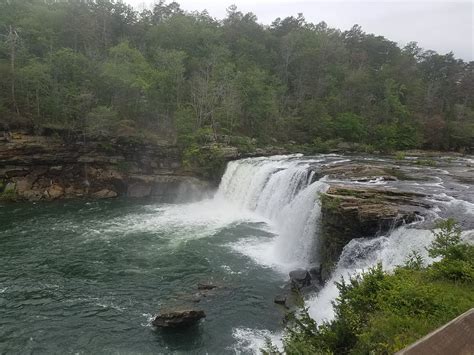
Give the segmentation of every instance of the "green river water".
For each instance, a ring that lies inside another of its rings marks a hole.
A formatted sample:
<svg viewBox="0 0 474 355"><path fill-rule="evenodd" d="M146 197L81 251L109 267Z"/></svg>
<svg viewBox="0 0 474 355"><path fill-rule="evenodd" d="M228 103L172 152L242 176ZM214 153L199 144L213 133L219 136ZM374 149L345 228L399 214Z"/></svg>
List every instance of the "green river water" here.
<svg viewBox="0 0 474 355"><path fill-rule="evenodd" d="M282 316L281 310L273 303L273 297L284 283L283 275L268 268L260 266L247 257L235 251L232 245L241 238L250 236L270 237L263 224L251 220L230 222L223 216L208 219L206 215L196 217L194 208L199 209L203 206L150 204L117 200L92 202L64 202L5 205L0 208L0 258L2 265L0 272L0 345L1 353L88 354L175 353L247 353L249 329L277 329ZM162 309L192 306L199 282L212 282L220 287L207 293L195 307L205 310L207 317L200 326L182 331L159 331L150 326L150 316ZM186 214L194 214L193 218L187 219Z"/></svg>

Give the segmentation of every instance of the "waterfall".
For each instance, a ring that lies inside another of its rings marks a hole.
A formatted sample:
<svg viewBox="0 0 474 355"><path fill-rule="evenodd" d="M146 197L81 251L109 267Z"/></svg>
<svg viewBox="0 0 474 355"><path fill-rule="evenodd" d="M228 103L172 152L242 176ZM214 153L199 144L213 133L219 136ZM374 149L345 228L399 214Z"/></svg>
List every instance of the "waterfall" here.
<svg viewBox="0 0 474 355"><path fill-rule="evenodd" d="M320 324L324 321L329 321L334 318L334 314L332 302L335 300L339 293L335 283L340 282L343 277L347 282L349 277L353 277L366 271L371 267L376 266L380 261L385 271L390 271L399 265L403 265L412 251L417 251L423 258L427 264L434 260L428 256L427 248L433 240L433 236L430 230L417 229L409 226L403 226L392 231L386 235L373 238L365 238L353 239L345 246L332 276L321 291L306 302L309 307L309 312L312 318Z"/></svg>
<svg viewBox="0 0 474 355"><path fill-rule="evenodd" d="M315 263L317 234L317 227L319 222L320 208L318 192L326 190L326 184L322 181L313 182L314 174L308 162L301 159L297 156L291 157L276 157L267 158L253 158L230 162L214 199L224 200L242 209L249 210L266 219L274 229L277 235L275 239L259 248L253 244L253 253L258 250L266 255L266 264L279 265L285 265L284 270Z"/></svg>

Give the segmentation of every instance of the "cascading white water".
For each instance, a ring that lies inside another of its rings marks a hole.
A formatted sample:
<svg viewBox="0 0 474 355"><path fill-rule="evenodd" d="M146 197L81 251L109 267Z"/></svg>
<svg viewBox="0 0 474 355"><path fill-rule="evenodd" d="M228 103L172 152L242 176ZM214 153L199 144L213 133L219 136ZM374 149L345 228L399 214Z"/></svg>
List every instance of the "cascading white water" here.
<svg viewBox="0 0 474 355"><path fill-rule="evenodd" d="M232 245L236 250L250 256L260 264L270 266L286 273L296 267L304 267L319 261L311 259L317 254L318 245L317 230L319 223L320 210L318 192L324 191L327 186L324 178L313 183L314 173L310 166L318 161L284 157L246 159L229 163L216 197L243 210L252 211L257 215L263 217L274 229L276 237L272 239L259 236L242 239ZM435 176L441 182L433 184L406 183L409 187L426 193L425 186L435 191L433 203L435 204L427 221L394 229L385 235L368 238L354 239L346 245L334 272L331 278L319 292L305 301L311 315L319 324L334 319L333 303L339 294L335 282L357 275L381 262L384 270L391 271L397 266L405 263L410 253L416 251L421 254L427 264L433 261L428 255L427 248L434 238L430 230L418 228L429 228L430 221L437 218L455 215L466 228L471 229L464 233L464 238L474 244L474 231L472 225L473 203L453 197L437 195L444 188L441 179ZM243 340L245 351L259 353L265 337L281 338L281 334L271 334L267 331L243 328L233 329L240 345ZM366 183L353 183L356 184L385 185L386 181L372 180ZM324 164L335 163L325 160ZM444 213L440 217L436 212Z"/></svg>
<svg viewBox="0 0 474 355"><path fill-rule="evenodd" d="M431 261L425 248L432 242L432 233L428 230L423 230L412 228L402 227L396 229L386 236L382 236L375 238L368 238L354 239L345 246L335 270L331 278L320 292L306 302L309 307L309 312L312 318L320 324L324 321L329 321L333 319L334 315L332 303L335 300L339 293L335 283L340 282L342 278L347 279L363 272L381 262L384 270L390 271L399 265L403 265L409 255L412 251L416 251L422 255L426 263Z"/></svg>
<svg viewBox="0 0 474 355"><path fill-rule="evenodd" d="M245 247L249 245L249 240L240 244L250 255L256 257L265 264L280 266L282 270L286 272L293 267L306 266L312 262L315 255L314 250L320 209L318 193L326 188L326 184L322 181L312 182L314 174L307 162L286 157L273 157L271 158L262 158L246 159L229 163L218 190L215 199L228 201L235 206L253 211L268 220L271 226L275 229L277 236L274 240L257 245L253 244L251 250Z"/></svg>

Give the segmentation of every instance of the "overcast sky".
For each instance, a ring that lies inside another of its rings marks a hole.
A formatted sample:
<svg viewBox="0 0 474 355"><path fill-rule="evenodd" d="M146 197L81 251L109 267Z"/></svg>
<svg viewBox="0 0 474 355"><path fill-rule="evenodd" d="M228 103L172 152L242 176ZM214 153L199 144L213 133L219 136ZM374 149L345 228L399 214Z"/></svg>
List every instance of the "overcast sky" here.
<svg viewBox="0 0 474 355"><path fill-rule="evenodd" d="M206 9L214 17L220 19L226 16L226 9L229 5L235 4L241 12L252 12L256 14L260 23L269 24L277 17L296 16L299 12L303 13L307 21L316 23L324 21L330 26L345 30L356 24L361 25L364 31L384 36L403 45L411 41L416 41L423 49L432 49L443 54L453 50L456 57L469 61L474 59L473 27L474 9L474 0L449 1L435 0L423 0L413 1L395 0L389 1L331 0L233 0L226 1L218 0L177 0L182 9L189 11ZM153 4L154 0L123 0L140 10Z"/></svg>

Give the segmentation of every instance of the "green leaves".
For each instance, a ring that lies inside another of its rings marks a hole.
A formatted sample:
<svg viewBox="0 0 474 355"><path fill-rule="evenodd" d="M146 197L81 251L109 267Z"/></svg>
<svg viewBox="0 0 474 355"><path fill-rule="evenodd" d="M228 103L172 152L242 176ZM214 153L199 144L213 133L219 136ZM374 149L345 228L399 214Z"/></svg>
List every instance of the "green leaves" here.
<svg viewBox="0 0 474 355"><path fill-rule="evenodd" d="M137 50L131 47L130 46L129 42L125 41L110 49L109 54L109 60L103 65L103 74L105 78L118 87L121 87L126 90L129 89L134 89L145 92L151 87L154 78L152 69L142 54Z"/></svg>
<svg viewBox="0 0 474 355"><path fill-rule="evenodd" d="M474 245L461 243L459 227L453 219L440 222L434 232L436 238L429 250L432 256L442 256L442 259L427 267L423 267L423 260L419 253L412 253L405 264L390 272L383 271L381 263L360 275L336 283L339 295L334 303L335 317L333 321L317 325L309 316L306 310L302 310L295 320L288 325L284 345L287 353L303 353L308 348L310 353L360 354L379 353L393 353L403 348L472 307L474 303Z"/></svg>
<svg viewBox="0 0 474 355"><path fill-rule="evenodd" d="M329 27L323 22L316 24L308 23L302 15L275 20L270 27L262 26L254 14L242 12L231 6L224 21L218 21L205 12L185 12L175 3L158 2L153 9L138 13L125 3L110 0L92 1L2 1L0 2L0 110L3 116L36 125L58 125L75 130L83 127L88 114L96 109L105 107L116 113L120 120L135 121L136 132L166 137L175 142L181 127L210 128L216 140L225 135L258 138L257 144L274 144L300 147L306 151L326 151L335 146L348 149L389 151L416 148L468 150L472 148L474 132L474 74L473 65L454 58L453 54L440 55L432 51L424 51L412 43L402 49L386 38L367 33L358 25L345 32ZM8 28L18 29L14 47Z"/></svg>
<svg viewBox="0 0 474 355"><path fill-rule="evenodd" d="M458 249L459 245L461 241L461 229L455 220L451 218L446 220L442 220L437 223L436 228L433 232L435 238L434 240L428 249L429 255L432 257L436 257L440 256L444 258L453 258L459 256Z"/></svg>

